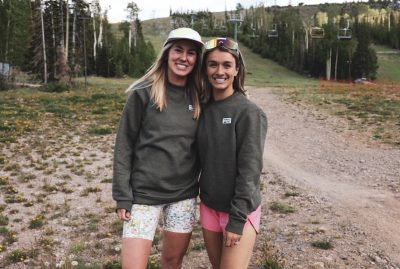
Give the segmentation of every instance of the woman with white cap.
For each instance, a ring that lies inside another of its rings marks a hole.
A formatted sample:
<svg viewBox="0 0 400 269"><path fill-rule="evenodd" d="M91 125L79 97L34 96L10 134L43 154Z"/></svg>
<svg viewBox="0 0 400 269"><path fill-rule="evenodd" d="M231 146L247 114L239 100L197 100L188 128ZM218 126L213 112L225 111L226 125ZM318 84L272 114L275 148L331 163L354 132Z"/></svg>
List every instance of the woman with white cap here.
<svg viewBox="0 0 400 269"><path fill-rule="evenodd" d="M183 257L187 249L195 219L196 196L198 195L198 178L200 170L195 147L195 140L200 112L200 104L198 91L200 87L201 52L203 44L200 35L190 28L179 28L171 31L163 46L161 53L146 74L128 88L130 95L122 113L117 133L114 154L113 180L112 193L117 205L118 218L124 221L121 258L123 268L146 268L159 217L162 211L163 219L162 251L161 260L162 268L181 268Z"/></svg>

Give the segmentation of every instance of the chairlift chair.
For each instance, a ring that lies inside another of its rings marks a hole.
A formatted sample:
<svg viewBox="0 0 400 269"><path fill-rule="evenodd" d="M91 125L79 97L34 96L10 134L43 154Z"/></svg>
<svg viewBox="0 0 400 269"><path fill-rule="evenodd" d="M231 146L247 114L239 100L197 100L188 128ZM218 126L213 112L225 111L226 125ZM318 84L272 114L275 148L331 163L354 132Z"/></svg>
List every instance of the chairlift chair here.
<svg viewBox="0 0 400 269"><path fill-rule="evenodd" d="M339 29L337 37L340 40L350 40L352 37L352 30L348 28L343 28Z"/></svg>
<svg viewBox="0 0 400 269"><path fill-rule="evenodd" d="M269 38L277 38L278 36L278 32L276 28L277 28L276 25L277 24L274 24L272 29L268 30L267 34Z"/></svg>
<svg viewBox="0 0 400 269"><path fill-rule="evenodd" d="M253 39L255 38L258 38L260 36L254 32L250 35L248 36Z"/></svg>
<svg viewBox="0 0 400 269"><path fill-rule="evenodd" d="M324 38L324 29L320 27L312 27L310 31L311 38L319 39Z"/></svg>
<svg viewBox="0 0 400 269"><path fill-rule="evenodd" d="M272 29L268 31L268 37L271 38L277 38L278 36L278 31L276 29Z"/></svg>

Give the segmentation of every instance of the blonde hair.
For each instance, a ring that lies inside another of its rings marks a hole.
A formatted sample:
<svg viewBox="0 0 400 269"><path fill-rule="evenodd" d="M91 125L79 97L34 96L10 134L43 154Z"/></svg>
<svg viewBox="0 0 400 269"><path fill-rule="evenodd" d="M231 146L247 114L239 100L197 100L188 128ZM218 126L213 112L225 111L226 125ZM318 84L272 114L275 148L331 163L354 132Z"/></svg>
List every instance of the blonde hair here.
<svg viewBox="0 0 400 269"><path fill-rule="evenodd" d="M167 72L168 68L168 55L171 48L176 40L167 43L162 49L156 60L143 76L129 86L126 92L130 93L136 89L151 87L150 93L151 99L154 103L157 109L161 112L167 107L167 94L166 90L168 82ZM193 108L193 118L197 120L199 118L201 109L200 104L199 93L201 85L201 48L196 46L197 59L194 67L191 73L188 75L186 89L186 94L191 100Z"/></svg>

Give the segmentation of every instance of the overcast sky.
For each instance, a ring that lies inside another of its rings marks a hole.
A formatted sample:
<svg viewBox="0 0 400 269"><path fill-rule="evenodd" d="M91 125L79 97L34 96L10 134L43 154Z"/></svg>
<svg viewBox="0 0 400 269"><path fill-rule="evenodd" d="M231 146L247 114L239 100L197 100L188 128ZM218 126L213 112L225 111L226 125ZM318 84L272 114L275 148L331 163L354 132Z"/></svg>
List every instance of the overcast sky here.
<svg viewBox="0 0 400 269"><path fill-rule="evenodd" d="M235 9L237 3L241 3L243 7L248 7L258 5L262 3L266 4L270 6L275 4L280 5L288 5L290 1L292 6L297 6L301 1L305 4L332 3L343 2L343 0L270 0L266 1L254 0L243 0L239 1L235 0L99 0L103 10L108 7L108 18L110 22L117 22L126 20L127 15L126 8L128 3L132 1L136 3L140 9L139 16L139 20L144 20L163 17L168 17L170 9L173 11L181 11L185 12L189 10L200 11L208 10L212 12L220 11L224 11L226 6L227 10Z"/></svg>

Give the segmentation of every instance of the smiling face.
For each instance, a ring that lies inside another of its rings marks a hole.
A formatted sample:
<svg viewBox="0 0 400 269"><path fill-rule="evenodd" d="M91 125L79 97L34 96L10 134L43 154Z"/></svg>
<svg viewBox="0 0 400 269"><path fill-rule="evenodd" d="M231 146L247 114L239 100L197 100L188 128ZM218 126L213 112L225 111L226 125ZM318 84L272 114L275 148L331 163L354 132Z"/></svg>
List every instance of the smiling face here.
<svg viewBox="0 0 400 269"><path fill-rule="evenodd" d="M197 57L197 49L193 41L186 40L178 40L173 44L168 53L168 80L171 84L179 86L186 86L187 77L192 71L196 63Z"/></svg>
<svg viewBox="0 0 400 269"><path fill-rule="evenodd" d="M206 59L206 66L207 78L213 89L213 96L215 100L221 100L233 94L234 92L233 84L235 76L238 74L238 70L235 57L231 53L215 49L209 53Z"/></svg>

